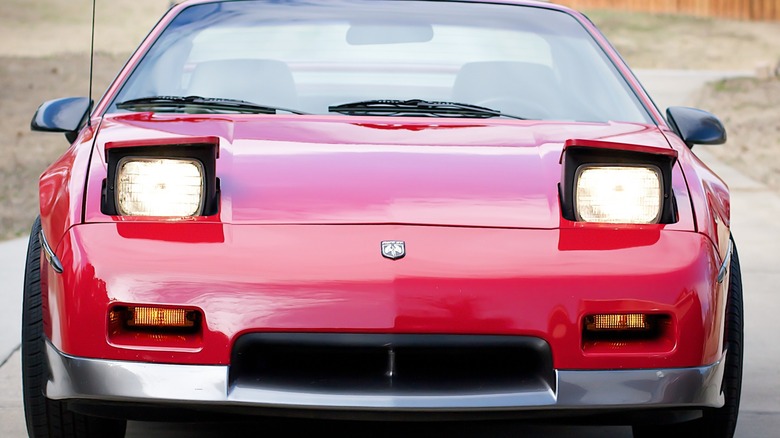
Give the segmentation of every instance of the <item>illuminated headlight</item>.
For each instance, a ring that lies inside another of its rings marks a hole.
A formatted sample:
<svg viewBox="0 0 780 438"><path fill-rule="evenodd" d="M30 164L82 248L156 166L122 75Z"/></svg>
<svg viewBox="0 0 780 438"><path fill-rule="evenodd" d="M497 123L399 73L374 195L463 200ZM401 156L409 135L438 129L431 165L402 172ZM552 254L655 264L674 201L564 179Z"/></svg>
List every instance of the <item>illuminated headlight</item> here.
<svg viewBox="0 0 780 438"><path fill-rule="evenodd" d="M186 159L148 158L127 157L118 162L115 191L117 210L120 215L178 217L194 216L202 213L204 201L204 167L198 160Z"/></svg>
<svg viewBox="0 0 780 438"><path fill-rule="evenodd" d="M575 179L575 213L578 221L605 223L651 224L659 222L663 203L662 175L660 169L654 166L627 166L583 165L578 170Z"/></svg>

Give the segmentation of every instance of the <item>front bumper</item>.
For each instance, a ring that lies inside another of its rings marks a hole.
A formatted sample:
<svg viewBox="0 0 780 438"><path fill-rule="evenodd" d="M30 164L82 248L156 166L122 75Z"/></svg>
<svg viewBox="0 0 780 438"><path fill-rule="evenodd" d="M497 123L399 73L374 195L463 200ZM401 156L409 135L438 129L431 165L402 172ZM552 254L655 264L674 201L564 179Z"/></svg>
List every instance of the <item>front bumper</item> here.
<svg viewBox="0 0 780 438"><path fill-rule="evenodd" d="M322 416L329 411L356 411L428 413L445 412L501 412L642 409L721 407L723 403L721 388L725 356L713 365L690 368L580 371L556 370L553 384L542 390L508 392L496 391L438 394L427 393L423 390L390 392L352 391L313 392L300 389L290 390L263 386L259 381L251 385L230 383L228 366L159 364L81 358L65 355L48 343L46 352L51 372L46 391L47 398L59 400L141 404L149 406L237 410L249 408L301 411L319 411Z"/></svg>
<svg viewBox="0 0 780 438"><path fill-rule="evenodd" d="M725 283L717 283L719 263L716 247L702 234L667 230L660 226L615 229L601 227L552 230L497 229L387 225L339 225L335 226L119 223L79 225L70 229L56 250L65 270L60 275L49 266L43 278L45 334L55 348L71 356L137 362L228 366L234 342L249 332L490 335L523 336L544 339L552 350L553 369L568 370L691 368L714 363L721 357ZM137 305L197 308L204 317L201 331L184 336L164 333L112 333L109 314L113 307ZM657 338L594 343L582 337L585 316L602 313L641 313L666 315L670 325ZM387 238L407 241L407 256L395 261L382 258L379 242Z"/></svg>

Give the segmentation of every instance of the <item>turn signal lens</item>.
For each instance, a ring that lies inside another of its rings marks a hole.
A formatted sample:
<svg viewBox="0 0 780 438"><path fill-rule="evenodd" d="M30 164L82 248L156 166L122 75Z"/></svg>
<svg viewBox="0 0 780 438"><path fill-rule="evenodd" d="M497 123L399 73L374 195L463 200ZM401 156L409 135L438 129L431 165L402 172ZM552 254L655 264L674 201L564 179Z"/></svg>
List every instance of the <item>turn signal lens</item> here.
<svg viewBox="0 0 780 438"><path fill-rule="evenodd" d="M122 327L126 329L180 329L189 330L194 329L198 326L200 319L200 313L196 310L147 306L123 306L113 308L109 313L109 325L115 329Z"/></svg>
<svg viewBox="0 0 780 438"><path fill-rule="evenodd" d="M586 329L590 331L613 330L645 330L649 328L647 319L647 315L643 314L634 313L632 314L597 314L586 317L585 322Z"/></svg>
<svg viewBox="0 0 780 438"><path fill-rule="evenodd" d="M202 213L204 194L204 169L200 161L191 159L168 159L127 157L121 160L117 166L116 195L116 205L120 215L143 216L181 217L195 216Z"/></svg>
<svg viewBox="0 0 780 438"><path fill-rule="evenodd" d="M588 315L583 319L582 336L582 347L584 351L589 353L608 354L651 351L665 352L670 351L675 345L677 337L672 316L671 314L658 313L606 313Z"/></svg>
<svg viewBox="0 0 780 438"><path fill-rule="evenodd" d="M602 166L585 165L578 169L575 181L575 214L578 221L604 223L652 224L660 221L663 193L661 170L654 166Z"/></svg>
<svg viewBox="0 0 780 438"><path fill-rule="evenodd" d="M195 321L195 312L190 310L171 308L145 307L130 307L128 316L127 325L131 327L174 327L181 328L194 327Z"/></svg>

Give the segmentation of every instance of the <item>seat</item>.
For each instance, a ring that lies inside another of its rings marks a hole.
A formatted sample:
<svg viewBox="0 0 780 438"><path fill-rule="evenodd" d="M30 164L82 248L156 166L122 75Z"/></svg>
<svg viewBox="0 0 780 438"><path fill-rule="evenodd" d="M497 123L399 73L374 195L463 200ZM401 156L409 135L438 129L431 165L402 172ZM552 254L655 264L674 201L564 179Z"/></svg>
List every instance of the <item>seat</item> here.
<svg viewBox="0 0 780 438"><path fill-rule="evenodd" d="M506 61L484 61L464 64L458 72L453 87L453 101L474 104L500 110L505 113L527 118L542 119L561 114L563 103L563 97L554 72L549 66L535 63Z"/></svg>
<svg viewBox="0 0 780 438"><path fill-rule="evenodd" d="M277 60L255 59L227 59L199 63L193 71L187 91L189 95L208 97L238 99L260 104L294 109L297 105L297 92L293 76L287 64Z"/></svg>

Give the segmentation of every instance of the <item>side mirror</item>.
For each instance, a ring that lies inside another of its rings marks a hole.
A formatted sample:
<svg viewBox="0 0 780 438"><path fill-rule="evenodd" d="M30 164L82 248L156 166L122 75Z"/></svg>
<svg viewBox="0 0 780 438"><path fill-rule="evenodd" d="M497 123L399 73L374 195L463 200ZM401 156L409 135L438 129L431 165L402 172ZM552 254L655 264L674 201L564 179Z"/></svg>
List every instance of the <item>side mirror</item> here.
<svg viewBox="0 0 780 438"><path fill-rule="evenodd" d="M85 123L92 104L92 100L86 97L71 97L52 100L43 103L36 111L31 122L31 130L42 132L63 132L70 143L76 140L78 133Z"/></svg>
<svg viewBox="0 0 780 438"><path fill-rule="evenodd" d="M666 112L668 121L671 127L690 148L695 144L699 144L712 145L725 143L727 137L725 128L721 121L714 115L706 111L694 108L684 107L669 107Z"/></svg>

